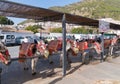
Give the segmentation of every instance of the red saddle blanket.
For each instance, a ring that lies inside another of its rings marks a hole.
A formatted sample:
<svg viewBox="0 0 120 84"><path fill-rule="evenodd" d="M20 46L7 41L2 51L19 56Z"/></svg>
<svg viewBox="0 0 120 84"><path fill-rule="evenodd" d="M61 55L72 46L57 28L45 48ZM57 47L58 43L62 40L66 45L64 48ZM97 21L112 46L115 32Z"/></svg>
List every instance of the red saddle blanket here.
<svg viewBox="0 0 120 84"><path fill-rule="evenodd" d="M51 55L53 53L51 52L56 52L62 49L62 41L58 40L54 40L50 41L48 45L48 49Z"/></svg>
<svg viewBox="0 0 120 84"><path fill-rule="evenodd" d="M8 60L9 60L10 56L8 49L7 51L6 49L4 53L2 52L0 52L0 59L3 63Z"/></svg>
<svg viewBox="0 0 120 84"><path fill-rule="evenodd" d="M26 56L30 57L33 56L32 50L33 48L33 44L29 43L22 43L19 50L19 58L28 57ZM23 60L21 60L19 61L23 62Z"/></svg>

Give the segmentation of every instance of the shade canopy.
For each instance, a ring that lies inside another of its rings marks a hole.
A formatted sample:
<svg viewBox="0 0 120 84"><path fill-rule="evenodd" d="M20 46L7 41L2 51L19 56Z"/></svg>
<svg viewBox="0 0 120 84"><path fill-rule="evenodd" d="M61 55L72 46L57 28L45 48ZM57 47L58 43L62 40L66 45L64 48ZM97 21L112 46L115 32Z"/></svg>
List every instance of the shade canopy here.
<svg viewBox="0 0 120 84"><path fill-rule="evenodd" d="M0 3L0 15L3 16L15 17L22 18L33 19L41 21L54 21L58 22L62 21L62 18L65 13L66 18L66 22L68 23L82 25L91 26L98 27L99 23L99 20L91 19L92 18L87 18L82 16L74 15L66 13L55 11L48 9L37 7L26 5L18 3L16 3L8 1L1 0ZM110 23L110 28L115 29L120 29L120 25L116 24Z"/></svg>

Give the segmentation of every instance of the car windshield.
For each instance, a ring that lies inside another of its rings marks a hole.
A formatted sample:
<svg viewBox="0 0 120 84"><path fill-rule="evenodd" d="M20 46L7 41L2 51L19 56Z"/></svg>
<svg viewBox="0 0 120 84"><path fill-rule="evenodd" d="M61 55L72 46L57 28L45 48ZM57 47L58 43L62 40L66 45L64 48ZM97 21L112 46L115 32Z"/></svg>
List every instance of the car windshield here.
<svg viewBox="0 0 120 84"><path fill-rule="evenodd" d="M17 37L17 39L24 39L24 37Z"/></svg>

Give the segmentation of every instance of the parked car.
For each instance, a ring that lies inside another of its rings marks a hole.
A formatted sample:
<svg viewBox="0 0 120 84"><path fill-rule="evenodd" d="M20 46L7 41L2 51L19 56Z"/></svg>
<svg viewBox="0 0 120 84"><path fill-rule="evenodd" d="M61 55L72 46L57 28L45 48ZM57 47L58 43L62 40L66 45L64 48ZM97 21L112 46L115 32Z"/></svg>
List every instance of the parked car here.
<svg viewBox="0 0 120 84"><path fill-rule="evenodd" d="M11 34L1 34L0 37L1 42L2 42L6 45L15 45L15 36Z"/></svg>
<svg viewBox="0 0 120 84"><path fill-rule="evenodd" d="M18 45L22 44L24 37L16 37L16 39L15 40L17 45Z"/></svg>
<svg viewBox="0 0 120 84"><path fill-rule="evenodd" d="M23 43L21 42L27 42L34 43L34 39L32 37L28 36L24 37L16 37L16 44L19 45Z"/></svg>
<svg viewBox="0 0 120 84"><path fill-rule="evenodd" d="M44 40L46 44L47 43L51 41L52 40L58 39L56 37L48 36L50 37L46 37Z"/></svg>

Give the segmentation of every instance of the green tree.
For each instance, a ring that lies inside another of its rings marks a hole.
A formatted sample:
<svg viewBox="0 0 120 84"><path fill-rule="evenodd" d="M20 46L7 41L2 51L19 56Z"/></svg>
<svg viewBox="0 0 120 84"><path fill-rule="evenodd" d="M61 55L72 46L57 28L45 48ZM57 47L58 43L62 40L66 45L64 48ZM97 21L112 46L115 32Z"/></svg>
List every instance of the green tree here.
<svg viewBox="0 0 120 84"><path fill-rule="evenodd" d="M73 28L71 31L71 33L76 33L77 34L84 33L86 31L82 28Z"/></svg>
<svg viewBox="0 0 120 84"><path fill-rule="evenodd" d="M38 33L38 29L40 29L40 26L35 25L33 26L29 26L25 28L25 30L32 31L34 33Z"/></svg>
<svg viewBox="0 0 120 84"><path fill-rule="evenodd" d="M51 28L51 31L49 32L56 33L62 33L62 28Z"/></svg>
<svg viewBox="0 0 120 84"><path fill-rule="evenodd" d="M94 30L90 29L89 28L88 33L92 34L94 32L92 31Z"/></svg>
<svg viewBox="0 0 120 84"><path fill-rule="evenodd" d="M13 25L14 23L14 22L6 17L2 16L0 16L0 24L7 25Z"/></svg>
<svg viewBox="0 0 120 84"><path fill-rule="evenodd" d="M93 30L91 29L86 29L85 27L81 27L79 28L73 28L71 31L71 33L82 34L88 34L93 32Z"/></svg>

